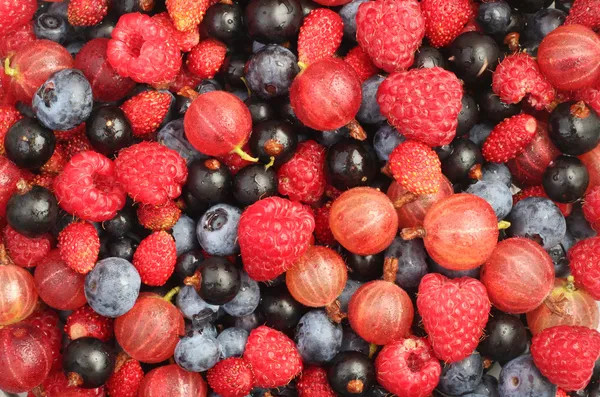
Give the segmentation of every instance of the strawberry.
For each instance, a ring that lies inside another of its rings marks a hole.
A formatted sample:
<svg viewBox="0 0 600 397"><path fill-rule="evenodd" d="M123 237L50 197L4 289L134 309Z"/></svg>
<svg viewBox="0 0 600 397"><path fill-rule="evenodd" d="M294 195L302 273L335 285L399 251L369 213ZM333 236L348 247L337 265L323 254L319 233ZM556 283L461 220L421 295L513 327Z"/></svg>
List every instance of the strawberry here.
<svg viewBox="0 0 600 397"><path fill-rule="evenodd" d="M190 72L204 79L212 79L221 67L225 59L227 48L223 43L215 39L209 38L202 41L191 50L186 61L187 66Z"/></svg>
<svg viewBox="0 0 600 397"><path fill-rule="evenodd" d="M159 206L144 204L140 204L137 209L137 214L139 223L146 228L153 231L166 230L171 229L176 224L180 217L181 211L174 201L169 200L165 205Z"/></svg>
<svg viewBox="0 0 600 397"><path fill-rule="evenodd" d="M168 13L176 29L183 32L190 32L196 29L202 20L210 4L209 0L166 0L166 5Z"/></svg>
<svg viewBox="0 0 600 397"><path fill-rule="evenodd" d="M182 32L176 29L167 12L163 12L153 16L152 19L162 26L170 32L173 39L177 45L181 52L187 52L191 50L194 46L198 44L200 39L199 32L199 28L197 27L189 32Z"/></svg>
<svg viewBox="0 0 600 397"><path fill-rule="evenodd" d="M473 14L473 10L470 0L421 0L421 9L425 18L426 36L432 45L437 48L444 47L451 43L462 31L465 26L469 21Z"/></svg>
<svg viewBox="0 0 600 397"><path fill-rule="evenodd" d="M577 24L582 25L597 31L600 30L600 0L575 0L572 5L564 25Z"/></svg>
<svg viewBox="0 0 600 397"><path fill-rule="evenodd" d="M24 117L19 112L13 105L0 105L0 156L5 154L4 142L4 138L6 134L12 125Z"/></svg>
<svg viewBox="0 0 600 397"><path fill-rule="evenodd" d="M60 130L53 130L54 134L58 142L67 142L74 137L84 135L85 137L86 131L86 124L85 122L69 130L62 131Z"/></svg>
<svg viewBox="0 0 600 397"><path fill-rule="evenodd" d="M67 159L70 160L74 156L82 152L88 151L92 150L92 146L84 132L73 136L65 141L61 142L60 146L64 149Z"/></svg>
<svg viewBox="0 0 600 397"><path fill-rule="evenodd" d="M249 394L253 386L253 377L252 368L248 362L242 358L231 357L220 361L212 368L208 371L207 378L209 386L213 389L213 391L222 397L243 397Z"/></svg>
<svg viewBox="0 0 600 397"><path fill-rule="evenodd" d="M468 277L449 279L440 274L432 273L423 277L419 286L417 301L417 308L422 317L423 325L436 356L440 359L450 363L459 361L471 355L477 346L487 323L491 306L485 286L478 280Z"/></svg>
<svg viewBox="0 0 600 397"><path fill-rule="evenodd" d="M494 128L484 143L482 149L482 154L487 162L503 163L514 158L525 149L526 146L534 139L537 129L537 121L533 116L526 114L520 114L504 120Z"/></svg>
<svg viewBox="0 0 600 397"><path fill-rule="evenodd" d="M332 246L336 242L329 226L329 219L331 208L332 202L329 202L314 211L315 215L315 231L314 233L317 240L320 244Z"/></svg>
<svg viewBox="0 0 600 397"><path fill-rule="evenodd" d="M5 0L0 2L0 31L2 35L10 32L11 30L16 29L30 21L33 17L37 9L37 4L36 0Z"/></svg>
<svg viewBox="0 0 600 397"><path fill-rule="evenodd" d="M388 163L395 180L403 186L407 190L417 195L436 193L439 189L440 179L442 175L441 168L441 163L437 154L431 148L424 144L413 140L406 140L397 146L390 155Z"/></svg>
<svg viewBox="0 0 600 397"><path fill-rule="evenodd" d="M141 93L129 99L121 105L121 109L125 114L130 123L134 135L138 137L144 137L155 132L163 121L169 110L172 98L171 93L149 90Z"/></svg>
<svg viewBox="0 0 600 397"><path fill-rule="evenodd" d="M594 237L582 240L577 243L569 250L568 255L569 262L572 274L578 284L584 288L595 300L600 300L600 237Z"/></svg>
<svg viewBox="0 0 600 397"><path fill-rule="evenodd" d="M102 316L98 314L88 305L84 305L72 313L68 318L64 328L65 332L71 340L73 340L84 337L92 337L107 342L114 336L113 319Z"/></svg>
<svg viewBox="0 0 600 397"><path fill-rule="evenodd" d="M58 246L61 257L70 268L81 274L87 274L95 265L98 257L100 246L100 241L97 230L90 222L77 221L70 224L61 231L58 236Z"/></svg>
<svg viewBox="0 0 600 397"><path fill-rule="evenodd" d="M54 151L51 157L40 169L43 172L49 173L55 175L61 173L63 169L67 162L66 153L62 146L57 146Z"/></svg>
<svg viewBox="0 0 600 397"><path fill-rule="evenodd" d="M531 353L535 364L543 375L550 381L566 391L582 390L586 388L594 371L595 362L600 358L600 332L581 326L561 325L545 329L533 337L531 345Z"/></svg>
<svg viewBox="0 0 600 397"><path fill-rule="evenodd" d="M305 18L299 32L298 39L298 56L299 62L308 65L317 60L333 55L341 44L343 33L343 22L339 14L329 9L324 8L320 8L311 11Z"/></svg>
<svg viewBox="0 0 600 397"><path fill-rule="evenodd" d="M361 82L363 82L372 76L378 73L379 69L374 65L369 56L360 46L356 46L347 53L344 59L344 61L350 65L354 69L358 76Z"/></svg>
<svg viewBox="0 0 600 397"><path fill-rule="evenodd" d="M133 260L133 264L139 272L142 282L151 286L163 286L172 274L175 268L176 258L176 249L175 242L172 236L164 231L159 231L153 233L141 241L134 254Z"/></svg>
<svg viewBox="0 0 600 397"><path fill-rule="evenodd" d="M108 0L70 0L67 11L68 21L72 26L93 26L101 22L108 12Z"/></svg>
<svg viewBox="0 0 600 397"><path fill-rule="evenodd" d="M107 392L110 397L137 397L140 385L144 377L144 373L139 362L129 356L122 351L117 358L114 371L110 378L108 380L105 385Z"/></svg>
<svg viewBox="0 0 600 397"><path fill-rule="evenodd" d="M333 390L328 382L327 373L325 369L318 367L310 367L305 369L296 384L296 388L298 392L298 397L336 397L338 396Z"/></svg>
<svg viewBox="0 0 600 397"><path fill-rule="evenodd" d="M294 343L291 339L281 332L265 326L260 326L250 332L243 357L252 367L254 374L254 387L270 388L287 385L294 378L301 373L303 368L302 359Z"/></svg>
<svg viewBox="0 0 600 397"><path fill-rule="evenodd" d="M53 188L54 179L56 178L56 175L42 172L42 173L35 175L31 181L31 185L35 185L44 187L49 190L52 190Z"/></svg>

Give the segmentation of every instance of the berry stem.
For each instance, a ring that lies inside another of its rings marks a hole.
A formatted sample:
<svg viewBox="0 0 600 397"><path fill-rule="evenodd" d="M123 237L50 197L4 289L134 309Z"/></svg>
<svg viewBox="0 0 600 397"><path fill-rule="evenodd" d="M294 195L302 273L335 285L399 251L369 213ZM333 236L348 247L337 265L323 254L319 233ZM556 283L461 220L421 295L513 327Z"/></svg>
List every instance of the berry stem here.
<svg viewBox="0 0 600 397"><path fill-rule="evenodd" d="M580 119L584 119L590 116L590 110L587 106L584 101L579 101L570 107L570 113L575 117Z"/></svg>
<svg viewBox="0 0 600 397"><path fill-rule="evenodd" d="M470 169L468 174L469 178L476 180L481 180L483 175L482 174L482 168L481 164L476 164Z"/></svg>
<svg viewBox="0 0 600 397"><path fill-rule="evenodd" d="M569 275L566 280L567 280L567 283L565 287L568 291L572 292L576 291L575 283L575 279L574 276L570 275Z"/></svg>
<svg viewBox="0 0 600 397"><path fill-rule="evenodd" d="M364 130L360 124L354 119L349 123L345 126L349 129L351 137L357 140L362 141L366 140L367 136L366 132Z"/></svg>
<svg viewBox="0 0 600 397"><path fill-rule="evenodd" d="M7 57L4 62L4 71L8 76L15 77L18 75L18 68L11 68L10 65L10 57Z"/></svg>
<svg viewBox="0 0 600 397"><path fill-rule="evenodd" d="M407 191L398 198L393 202L393 205L395 209L399 209L403 207L404 205L408 204L417 200L419 196L411 192Z"/></svg>
<svg viewBox="0 0 600 397"><path fill-rule="evenodd" d="M163 298L164 300L168 302L171 302L172 298L179 292L181 288L179 287L173 287Z"/></svg>
<svg viewBox="0 0 600 397"><path fill-rule="evenodd" d="M183 96L192 100L196 99L199 95L199 93L197 92L192 88L188 86L184 86L182 89L177 92L178 95Z"/></svg>
<svg viewBox="0 0 600 397"><path fill-rule="evenodd" d="M506 35L503 41L506 44L512 53L517 52L520 48L520 34L516 32L511 32Z"/></svg>
<svg viewBox="0 0 600 397"><path fill-rule="evenodd" d="M265 170L267 170L274 165L275 159L275 158L276 157L272 156L271 155L269 163L265 164Z"/></svg>
<svg viewBox="0 0 600 397"><path fill-rule="evenodd" d="M260 159L251 156L244 151L241 147L237 146L231 152L231 153L235 153L239 155L242 159L251 162L258 162L259 160Z"/></svg>
<svg viewBox="0 0 600 397"><path fill-rule="evenodd" d="M246 89L249 97L253 96L252 95L252 92L247 81L245 77L240 77L241 81L243 82Z"/></svg>
<svg viewBox="0 0 600 397"><path fill-rule="evenodd" d="M187 286L191 286L197 291L199 291L201 282L202 282L202 277L199 271L198 270L191 276L189 276L184 279L184 284Z"/></svg>
<svg viewBox="0 0 600 397"><path fill-rule="evenodd" d="M511 225L511 223L503 220L498 223L498 229L501 230L508 229Z"/></svg>
<svg viewBox="0 0 600 397"><path fill-rule="evenodd" d="M384 260L383 274L383 278L385 281L394 283L396 279L396 275L399 267L399 262L397 258L391 257L386 257Z"/></svg>
<svg viewBox="0 0 600 397"><path fill-rule="evenodd" d="M338 301L337 299L325 307L326 312L330 320L338 324L341 323L342 320L347 317L347 315L341 311L339 299Z"/></svg>
<svg viewBox="0 0 600 397"><path fill-rule="evenodd" d="M304 71L308 66L306 63L302 62L298 62L298 65L300 69L300 72Z"/></svg>
<svg viewBox="0 0 600 397"><path fill-rule="evenodd" d="M346 388L349 393L354 394L360 394L363 392L364 388L364 383L360 380L350 380L348 383Z"/></svg>
<svg viewBox="0 0 600 397"><path fill-rule="evenodd" d="M405 240L411 240L417 238L422 238L426 236L426 232L424 228L422 227L417 227L413 228L405 228L400 232L400 236Z"/></svg>

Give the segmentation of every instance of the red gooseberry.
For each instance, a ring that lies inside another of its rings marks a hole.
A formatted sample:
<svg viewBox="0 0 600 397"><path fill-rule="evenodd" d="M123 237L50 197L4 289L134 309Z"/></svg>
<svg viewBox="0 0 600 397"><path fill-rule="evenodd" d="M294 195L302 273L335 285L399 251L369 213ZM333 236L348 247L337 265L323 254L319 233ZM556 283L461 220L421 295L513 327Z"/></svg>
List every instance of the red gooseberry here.
<svg viewBox="0 0 600 397"><path fill-rule="evenodd" d="M34 311L38 301L38 294L37 294L33 277L28 271L21 267L14 265L0 265L0 327L16 323L28 317Z"/></svg>
<svg viewBox="0 0 600 397"><path fill-rule="evenodd" d="M590 151L578 157L587 168L589 175L589 183L587 191L588 192L594 187L600 185L600 145Z"/></svg>
<svg viewBox="0 0 600 397"><path fill-rule="evenodd" d="M55 309L60 310L74 310L83 306L86 302L84 290L85 276L76 272L66 265L60 256L59 250L55 249L48 254L43 260L38 263L34 273L35 286L40 297L46 304Z"/></svg>
<svg viewBox="0 0 600 397"><path fill-rule="evenodd" d="M206 397L208 390L206 383L200 374L186 371L175 364L158 367L152 370L146 374L140 385L138 393L138 397L162 397L166 396L173 397Z"/></svg>

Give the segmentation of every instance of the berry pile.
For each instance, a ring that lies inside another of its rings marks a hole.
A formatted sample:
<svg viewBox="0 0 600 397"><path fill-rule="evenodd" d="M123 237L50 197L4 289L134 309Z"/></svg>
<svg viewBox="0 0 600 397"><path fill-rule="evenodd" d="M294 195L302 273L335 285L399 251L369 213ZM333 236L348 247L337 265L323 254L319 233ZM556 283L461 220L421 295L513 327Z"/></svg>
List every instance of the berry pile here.
<svg viewBox="0 0 600 397"><path fill-rule="evenodd" d="M600 0L0 0L0 393L28 397L565 397L600 397L600 183Z"/></svg>

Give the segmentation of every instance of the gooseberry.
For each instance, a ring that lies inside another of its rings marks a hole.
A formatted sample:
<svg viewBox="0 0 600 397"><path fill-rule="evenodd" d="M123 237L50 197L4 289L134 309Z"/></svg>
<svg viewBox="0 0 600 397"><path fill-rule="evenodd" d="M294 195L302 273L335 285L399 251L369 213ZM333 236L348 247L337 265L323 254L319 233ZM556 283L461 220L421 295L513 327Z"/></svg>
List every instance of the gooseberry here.
<svg viewBox="0 0 600 397"><path fill-rule="evenodd" d="M0 265L0 327L16 323L28 317L35 309L38 299L33 276L28 271L21 267L14 265Z"/></svg>
<svg viewBox="0 0 600 397"><path fill-rule="evenodd" d="M53 308L60 310L74 310L84 305L86 301L84 290L85 275L76 272L66 265L60 256L59 250L55 249L48 254L43 260L38 263L34 273L35 286L40 297L46 304Z"/></svg>
<svg viewBox="0 0 600 397"><path fill-rule="evenodd" d="M171 364L153 369L146 374L139 387L138 396L141 397L167 396L172 397L206 397L208 389L206 383L199 373L191 372L186 371L175 364Z"/></svg>

